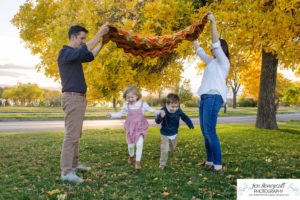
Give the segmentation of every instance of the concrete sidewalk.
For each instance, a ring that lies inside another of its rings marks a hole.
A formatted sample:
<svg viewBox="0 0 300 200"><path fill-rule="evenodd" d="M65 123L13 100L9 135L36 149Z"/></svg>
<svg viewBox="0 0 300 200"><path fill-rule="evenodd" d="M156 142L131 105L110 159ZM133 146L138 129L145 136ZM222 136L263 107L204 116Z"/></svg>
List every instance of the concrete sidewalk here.
<svg viewBox="0 0 300 200"><path fill-rule="evenodd" d="M64 130L64 121L62 120L52 121L54 120L48 121L16 121L0 122L0 132L34 132L38 131L41 132L57 130ZM83 129L93 129L114 128L123 128L124 123L124 119L120 120L85 120L83 125ZM256 115L249 115L247 116L226 116L218 118L218 124L234 124L255 123L256 119ZM277 114L277 121L281 121L300 120L300 113L291 113L287 114ZM159 127L159 125L155 124L154 119L148 119L150 126L155 127ZM199 125L199 118L192 118L194 125Z"/></svg>

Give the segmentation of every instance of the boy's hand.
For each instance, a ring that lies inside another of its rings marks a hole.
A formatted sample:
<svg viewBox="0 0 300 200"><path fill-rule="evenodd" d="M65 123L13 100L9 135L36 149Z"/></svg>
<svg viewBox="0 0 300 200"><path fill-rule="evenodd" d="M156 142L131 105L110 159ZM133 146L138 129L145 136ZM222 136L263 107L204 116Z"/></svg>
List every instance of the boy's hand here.
<svg viewBox="0 0 300 200"><path fill-rule="evenodd" d="M160 116L163 118L166 114L164 110L161 110L160 112Z"/></svg>
<svg viewBox="0 0 300 200"><path fill-rule="evenodd" d="M111 118L112 117L110 113L106 115L106 117Z"/></svg>

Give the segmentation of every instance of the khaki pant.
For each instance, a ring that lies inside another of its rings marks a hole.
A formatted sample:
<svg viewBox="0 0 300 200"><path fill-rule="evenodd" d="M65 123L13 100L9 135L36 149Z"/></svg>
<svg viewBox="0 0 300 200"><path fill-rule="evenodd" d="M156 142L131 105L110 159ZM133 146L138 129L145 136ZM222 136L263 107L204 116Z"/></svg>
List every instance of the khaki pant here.
<svg viewBox="0 0 300 200"><path fill-rule="evenodd" d="M61 155L61 162L60 164L61 170L65 175L78 165L79 147L79 140L82 134L82 128L85 110L86 110L86 98L83 96L75 96L68 94L63 94L62 99L62 106L64 113L65 128L65 132Z"/></svg>
<svg viewBox="0 0 300 200"><path fill-rule="evenodd" d="M173 140L172 140L167 137L163 135L162 134L161 148L160 165L165 166L166 166L166 165L168 158L168 152L170 151L174 151L176 149L177 141L177 137Z"/></svg>

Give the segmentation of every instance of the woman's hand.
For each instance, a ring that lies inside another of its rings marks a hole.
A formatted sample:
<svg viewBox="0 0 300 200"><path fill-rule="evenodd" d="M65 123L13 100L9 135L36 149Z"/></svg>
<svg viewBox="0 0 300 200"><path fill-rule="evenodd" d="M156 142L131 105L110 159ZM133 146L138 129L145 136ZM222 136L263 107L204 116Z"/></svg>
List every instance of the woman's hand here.
<svg viewBox="0 0 300 200"><path fill-rule="evenodd" d="M212 12L208 12L208 20L209 20L213 23L217 22L216 21L214 16Z"/></svg>
<svg viewBox="0 0 300 200"><path fill-rule="evenodd" d="M199 47L199 45L197 41L195 40L194 42L193 40L193 44L196 51Z"/></svg>
<svg viewBox="0 0 300 200"><path fill-rule="evenodd" d="M217 30L216 21L214 16L212 12L209 12L208 15L208 20L212 21L211 22L212 34L212 43L215 43L219 41L219 34Z"/></svg>

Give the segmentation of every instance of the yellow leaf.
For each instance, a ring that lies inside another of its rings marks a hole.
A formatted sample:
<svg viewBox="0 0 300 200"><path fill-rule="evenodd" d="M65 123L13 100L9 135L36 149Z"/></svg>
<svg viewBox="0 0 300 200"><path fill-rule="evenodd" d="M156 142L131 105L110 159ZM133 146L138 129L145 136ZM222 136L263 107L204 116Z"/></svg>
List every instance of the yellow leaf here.
<svg viewBox="0 0 300 200"><path fill-rule="evenodd" d="M59 189L55 189L53 190L52 190L46 193L49 195L53 195L58 194L61 192Z"/></svg>
<svg viewBox="0 0 300 200"><path fill-rule="evenodd" d="M271 158L267 158L266 161L267 162L269 163L273 161L272 160Z"/></svg>

